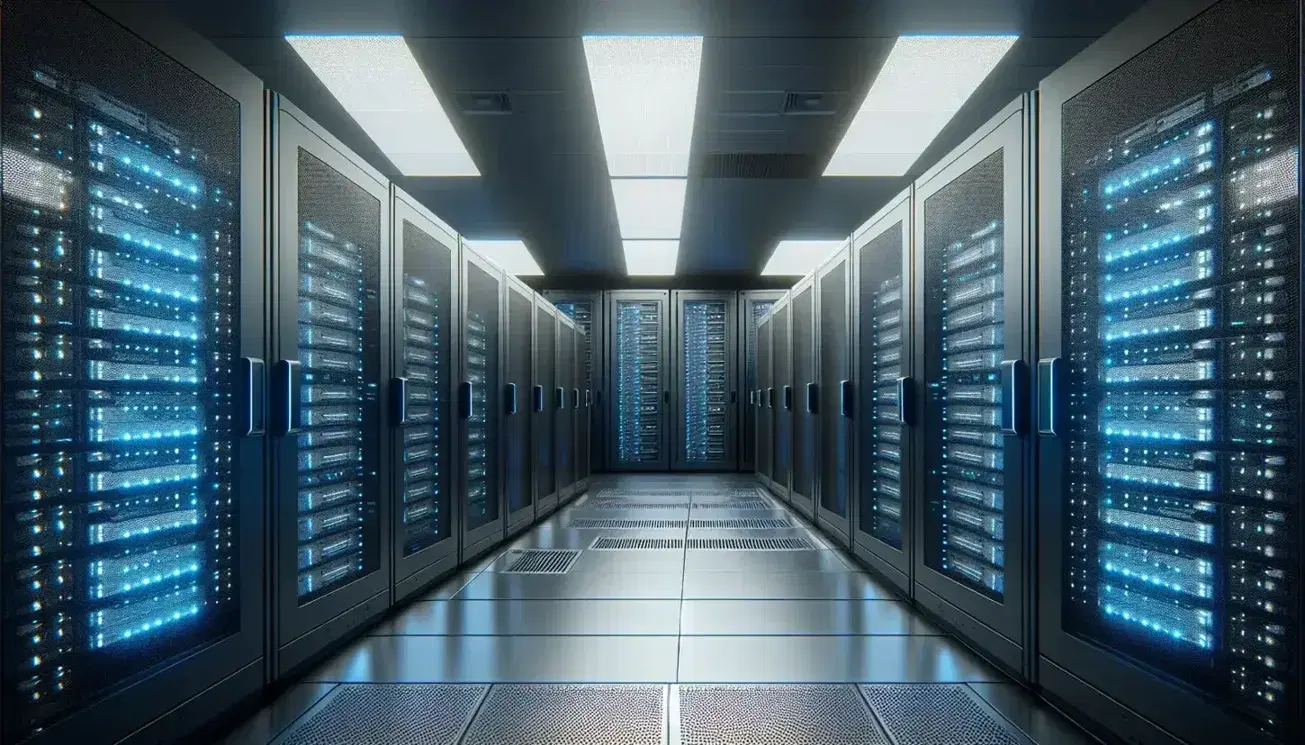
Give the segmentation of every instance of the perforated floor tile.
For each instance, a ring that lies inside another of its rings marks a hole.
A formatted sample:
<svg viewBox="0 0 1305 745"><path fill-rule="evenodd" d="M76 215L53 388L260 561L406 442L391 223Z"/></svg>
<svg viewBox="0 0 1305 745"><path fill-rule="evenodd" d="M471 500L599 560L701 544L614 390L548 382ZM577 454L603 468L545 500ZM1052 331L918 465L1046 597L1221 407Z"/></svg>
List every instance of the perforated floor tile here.
<svg viewBox="0 0 1305 745"><path fill-rule="evenodd" d="M594 550L679 550L684 548L684 539L678 538L623 538L600 536L593 543L590 548Z"/></svg>
<svg viewBox="0 0 1305 745"><path fill-rule="evenodd" d="M579 554L579 550L551 549L528 549L513 551L509 556L510 563L503 573L510 574L564 574L570 570Z"/></svg>
<svg viewBox="0 0 1305 745"><path fill-rule="evenodd" d="M406 745L454 745L467 727L487 686L479 685L341 685L302 720L277 741L277 745L392 745L397 742Z"/></svg>
<svg viewBox="0 0 1305 745"><path fill-rule="evenodd" d="M665 745L666 688L659 685L494 685L463 739L463 745L651 745Z"/></svg>
<svg viewBox="0 0 1305 745"><path fill-rule="evenodd" d="M942 685L871 685L862 687L867 700L885 727L900 745L1028 745L1028 740L1015 732L1013 728L978 702L972 693L965 686Z"/></svg>
<svg viewBox="0 0 1305 745"><path fill-rule="evenodd" d="M877 725L854 686L846 685L802 685L780 686L745 685L679 685L678 706L679 745L889 745L889 741Z"/></svg>

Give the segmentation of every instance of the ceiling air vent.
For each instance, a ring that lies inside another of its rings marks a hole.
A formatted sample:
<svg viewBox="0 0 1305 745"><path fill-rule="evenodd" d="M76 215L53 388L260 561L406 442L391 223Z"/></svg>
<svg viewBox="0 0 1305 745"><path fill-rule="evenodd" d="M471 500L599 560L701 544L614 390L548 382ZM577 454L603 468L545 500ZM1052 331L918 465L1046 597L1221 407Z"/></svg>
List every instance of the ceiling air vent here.
<svg viewBox="0 0 1305 745"><path fill-rule="evenodd" d="M783 113L798 115L830 115L836 112L836 97L823 92L786 92L784 100Z"/></svg>
<svg viewBox="0 0 1305 745"><path fill-rule="evenodd" d="M823 168L812 156L805 154L708 153L695 159L694 175L705 178L770 179L797 178L818 178Z"/></svg>
<svg viewBox="0 0 1305 745"><path fill-rule="evenodd" d="M458 101L460 110L465 114L509 114L513 111L511 101L507 92L487 92L465 91L457 94Z"/></svg>

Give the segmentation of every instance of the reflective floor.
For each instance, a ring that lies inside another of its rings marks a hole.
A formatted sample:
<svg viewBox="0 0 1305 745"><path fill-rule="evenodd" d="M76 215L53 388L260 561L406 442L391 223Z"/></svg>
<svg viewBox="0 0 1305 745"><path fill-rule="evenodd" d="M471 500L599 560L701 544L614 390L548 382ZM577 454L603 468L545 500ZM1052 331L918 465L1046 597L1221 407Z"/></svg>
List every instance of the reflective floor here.
<svg viewBox="0 0 1305 745"><path fill-rule="evenodd" d="M1090 740L912 611L778 502L756 489L750 476L595 476L588 495L392 617L318 668L229 736L224 742L290 745L509 745L689 744L736 745L891 743L898 745L1026 745L1031 742L1076 745Z"/></svg>

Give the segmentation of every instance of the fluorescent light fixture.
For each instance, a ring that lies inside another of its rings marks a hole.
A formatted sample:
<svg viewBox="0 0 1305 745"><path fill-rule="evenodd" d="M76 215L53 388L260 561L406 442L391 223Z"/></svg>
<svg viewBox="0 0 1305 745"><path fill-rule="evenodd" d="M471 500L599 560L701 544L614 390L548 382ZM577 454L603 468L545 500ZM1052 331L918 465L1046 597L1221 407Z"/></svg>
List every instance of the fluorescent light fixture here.
<svg viewBox="0 0 1305 745"><path fill-rule="evenodd" d="M1018 39L1018 35L964 36L931 35L927 36L903 36L898 39L824 172L824 176L899 176L905 174L916 160Z"/></svg>
<svg viewBox="0 0 1305 745"><path fill-rule="evenodd" d="M286 35L286 40L402 174L409 176L479 176L478 170L402 36L394 35Z"/></svg>
<svg viewBox="0 0 1305 745"><path fill-rule="evenodd" d="M687 176L703 44L701 36L584 36L583 45L610 177L641 176Z"/></svg>
<svg viewBox="0 0 1305 745"><path fill-rule="evenodd" d="M638 179L612 179L611 184L622 239L678 239L680 235L685 199L687 179L642 178Z"/></svg>
<svg viewBox="0 0 1305 745"><path fill-rule="evenodd" d="M497 265L507 273L514 276L542 276L544 273L525 245L522 240L467 240L468 244L477 252Z"/></svg>
<svg viewBox="0 0 1305 745"><path fill-rule="evenodd" d="M667 276L675 274L679 244L679 240L623 240L623 246L626 263L627 276Z"/></svg>
<svg viewBox="0 0 1305 745"><path fill-rule="evenodd" d="M815 270L822 262L846 243L845 239L838 240L788 240L780 241L762 271L761 275L803 277Z"/></svg>

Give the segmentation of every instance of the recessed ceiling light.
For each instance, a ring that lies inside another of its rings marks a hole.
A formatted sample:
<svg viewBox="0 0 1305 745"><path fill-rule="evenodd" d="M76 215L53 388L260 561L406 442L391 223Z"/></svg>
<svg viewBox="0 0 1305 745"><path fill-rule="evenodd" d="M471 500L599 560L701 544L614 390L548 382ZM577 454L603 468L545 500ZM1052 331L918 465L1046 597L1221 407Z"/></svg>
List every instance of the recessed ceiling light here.
<svg viewBox="0 0 1305 745"><path fill-rule="evenodd" d="M687 181L683 179L642 178L638 179L612 179L611 183L621 237L625 239L676 239L680 237Z"/></svg>
<svg viewBox="0 0 1305 745"><path fill-rule="evenodd" d="M679 240L623 240L623 246L626 263L627 276L666 276L675 274L679 244Z"/></svg>
<svg viewBox="0 0 1305 745"><path fill-rule="evenodd" d="M779 242L761 273L762 275L803 277L815 270L822 262L845 244L847 240L785 240Z"/></svg>
<svg viewBox="0 0 1305 745"><path fill-rule="evenodd" d="M610 177L637 176L687 176L702 52L702 36L584 36L583 45Z"/></svg>
<svg viewBox="0 0 1305 745"><path fill-rule="evenodd" d="M544 273L525 245L522 240L467 240L467 244L480 254L503 269L507 274L515 276L542 276Z"/></svg>
<svg viewBox="0 0 1305 745"><path fill-rule="evenodd" d="M286 40L401 173L408 176L479 176L478 170L402 36L394 35L286 35Z"/></svg>
<svg viewBox="0 0 1305 745"><path fill-rule="evenodd" d="M824 172L824 176L899 176L906 173L922 153L1018 39L1018 35L972 36L903 36L898 39Z"/></svg>

